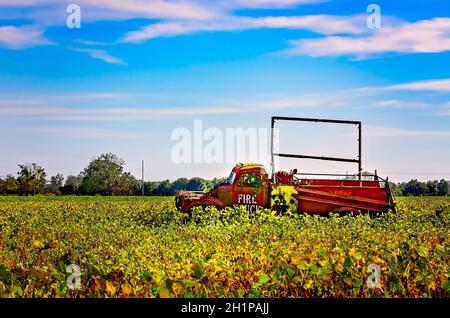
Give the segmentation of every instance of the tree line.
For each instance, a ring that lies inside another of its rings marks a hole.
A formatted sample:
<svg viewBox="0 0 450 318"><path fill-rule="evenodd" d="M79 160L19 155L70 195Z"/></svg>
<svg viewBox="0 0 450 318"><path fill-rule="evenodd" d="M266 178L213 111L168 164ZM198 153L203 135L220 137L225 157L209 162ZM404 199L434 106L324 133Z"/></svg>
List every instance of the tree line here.
<svg viewBox="0 0 450 318"><path fill-rule="evenodd" d="M407 182L398 183L392 185L393 192L397 195L410 196L446 196L450 193L449 190L449 181L442 179L440 181L436 180L431 181L423 182L414 179Z"/></svg>
<svg viewBox="0 0 450 318"><path fill-rule="evenodd" d="M3 179L0 178L0 195L30 195L43 194L66 195L142 195L142 182L137 179L128 172L124 172L124 166L125 162L113 153L103 154L91 161L87 167L77 175L70 175L65 178L62 174L58 174L47 179L47 175L44 168L35 163L29 164L19 164L19 170L16 177L10 174ZM224 181L226 179L219 179L207 180L200 178L180 178L172 182L168 180L160 182L144 182L144 195L173 195L179 190L204 191L214 187L217 184Z"/></svg>
<svg viewBox="0 0 450 318"><path fill-rule="evenodd" d="M35 163L18 165L17 177L9 175L4 179L0 179L0 195L34 195L39 194L74 195L142 195L142 183L128 172L124 172L124 161L111 153L106 153L92 160L86 168L77 175L70 175L65 178L61 173L47 179L47 175L44 168ZM205 191L224 181L226 178L207 180L200 178L180 178L174 181L165 180L160 182L144 182L144 195L174 195L178 190ZM395 195L414 196L445 196L449 194L449 182L443 179L439 181L438 180L423 182L414 179L408 182L396 183L390 183Z"/></svg>

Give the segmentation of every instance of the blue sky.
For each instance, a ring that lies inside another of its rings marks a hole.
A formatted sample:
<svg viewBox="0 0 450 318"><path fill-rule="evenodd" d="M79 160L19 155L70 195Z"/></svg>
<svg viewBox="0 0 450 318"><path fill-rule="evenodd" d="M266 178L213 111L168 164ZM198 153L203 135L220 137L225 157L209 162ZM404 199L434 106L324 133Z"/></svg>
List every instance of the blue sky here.
<svg viewBox="0 0 450 318"><path fill-rule="evenodd" d="M229 128L268 127L271 115L350 119L363 121L363 169L376 170L394 180L450 178L450 7L445 0L418 1L268 0L193 1L95 0L67 1L45 0L0 0L0 167L0 177L17 172L17 163L36 162L44 166L49 174L77 174L94 157L104 152L114 152L127 161L126 169L139 177L141 159L146 161L146 180L199 176L209 178L228 174L231 164L176 164L171 161L172 131L178 127L193 128L194 119L201 119L205 127ZM351 155L353 137L328 126L318 132L311 128L280 134L286 148L300 152L324 155ZM301 170L330 171L353 171L355 167L311 162L282 162L285 168L295 165ZM68 29L66 8L69 3L78 4L81 10L81 28ZM373 3L381 8L381 28L367 27L367 6Z"/></svg>

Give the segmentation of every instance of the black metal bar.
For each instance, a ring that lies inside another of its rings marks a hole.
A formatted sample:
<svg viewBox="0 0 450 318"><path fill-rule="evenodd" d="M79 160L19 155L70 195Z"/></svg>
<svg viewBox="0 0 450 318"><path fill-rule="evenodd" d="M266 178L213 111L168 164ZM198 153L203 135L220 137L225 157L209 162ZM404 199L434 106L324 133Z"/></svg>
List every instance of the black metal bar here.
<svg viewBox="0 0 450 318"><path fill-rule="evenodd" d="M341 176L348 177L352 176L356 177L359 175L357 174L344 174L326 173L295 173L294 175L302 176L302 175L306 176L310 175L311 176ZM373 181L380 181L380 180L385 183L388 183L388 178L385 179L377 175L373 174L365 174L362 176L367 177L376 177L379 179Z"/></svg>
<svg viewBox="0 0 450 318"><path fill-rule="evenodd" d="M273 126L275 120L299 121L316 122L334 123L341 124L349 124L360 125L361 121L340 120L326 119L305 118L295 117L274 116L273 116L272 119L272 124Z"/></svg>
<svg viewBox="0 0 450 318"><path fill-rule="evenodd" d="M299 155L291 154L275 153L272 155L276 156L290 158L310 159L325 160L330 161L349 162L354 163L358 163L358 160L356 159L337 158L335 157L315 156Z"/></svg>
<svg viewBox="0 0 450 318"><path fill-rule="evenodd" d="M362 178L362 134L361 123L359 123L358 126L358 170L359 180L363 179Z"/></svg>
<svg viewBox="0 0 450 318"><path fill-rule="evenodd" d="M271 116L271 156L272 178L275 172L274 156L286 157L289 158L312 159L334 161L356 163L358 163L358 172L359 180L362 181L362 142L361 121L341 120L328 119L310 118L293 117L279 116ZM358 126L358 159L352 159L331 157L319 156L293 155L295 154L275 154L274 151L273 139L274 137L274 129L276 120L295 121L316 122L342 124L352 124Z"/></svg>
<svg viewBox="0 0 450 318"><path fill-rule="evenodd" d="M351 177L355 177L358 175L356 174L345 174L327 173L297 173L293 175L308 175L315 176L313 175L322 176L338 176ZM375 176L373 175L364 175L367 176Z"/></svg>

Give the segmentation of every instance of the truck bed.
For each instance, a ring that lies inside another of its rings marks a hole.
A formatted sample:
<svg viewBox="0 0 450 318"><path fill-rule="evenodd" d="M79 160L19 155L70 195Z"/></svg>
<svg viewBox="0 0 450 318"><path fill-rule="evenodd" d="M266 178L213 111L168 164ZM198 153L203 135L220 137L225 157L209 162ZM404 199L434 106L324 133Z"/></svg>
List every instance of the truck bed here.
<svg viewBox="0 0 450 318"><path fill-rule="evenodd" d="M391 193L386 181L348 180L322 179L301 179L291 185L273 185L275 193L283 192L290 197L287 204L296 205L298 212L302 213L327 214L331 212L339 213L352 212L356 213L369 211L378 212L383 212L394 206L393 205Z"/></svg>

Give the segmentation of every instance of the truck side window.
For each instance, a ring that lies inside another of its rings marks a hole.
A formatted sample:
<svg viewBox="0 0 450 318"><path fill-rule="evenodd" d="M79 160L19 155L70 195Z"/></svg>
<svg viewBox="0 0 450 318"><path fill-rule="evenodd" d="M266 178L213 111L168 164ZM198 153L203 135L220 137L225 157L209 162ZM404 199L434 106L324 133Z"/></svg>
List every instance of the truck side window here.
<svg viewBox="0 0 450 318"><path fill-rule="evenodd" d="M240 176L240 177L237 185L243 187L260 187L261 181L261 179L259 175L251 174L244 174Z"/></svg>

